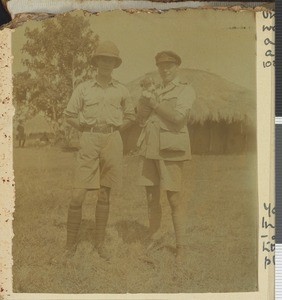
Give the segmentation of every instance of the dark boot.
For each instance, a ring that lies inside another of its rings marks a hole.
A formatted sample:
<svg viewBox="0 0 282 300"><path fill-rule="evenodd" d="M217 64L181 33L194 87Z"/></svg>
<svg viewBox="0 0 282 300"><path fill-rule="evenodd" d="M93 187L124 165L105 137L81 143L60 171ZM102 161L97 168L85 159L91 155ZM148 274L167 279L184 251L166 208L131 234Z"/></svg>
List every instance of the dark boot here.
<svg viewBox="0 0 282 300"><path fill-rule="evenodd" d="M97 250L99 255L104 259L109 260L110 256L108 252L106 250L104 246L105 237L106 233L106 228L109 216L109 195L110 191L109 188L101 188L99 198L97 202L96 208L95 219L95 246Z"/></svg>
<svg viewBox="0 0 282 300"><path fill-rule="evenodd" d="M82 207L80 206L71 206L71 204L68 211L67 226L67 236L66 249L69 251L75 251L77 246L78 233L79 231L82 218Z"/></svg>
<svg viewBox="0 0 282 300"><path fill-rule="evenodd" d="M82 216L82 210L81 206L73 206L69 206L67 221L67 240L65 248L63 252L59 254L55 257L51 259L50 263L54 265L61 264L65 265L66 264L67 264L74 255L76 251L78 234L81 222Z"/></svg>

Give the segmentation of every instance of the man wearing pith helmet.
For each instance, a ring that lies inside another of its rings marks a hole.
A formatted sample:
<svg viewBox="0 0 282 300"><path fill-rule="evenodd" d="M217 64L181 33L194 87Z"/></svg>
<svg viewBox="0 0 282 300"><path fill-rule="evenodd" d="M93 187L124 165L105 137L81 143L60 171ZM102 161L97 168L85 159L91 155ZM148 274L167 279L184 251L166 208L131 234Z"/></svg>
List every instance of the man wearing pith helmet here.
<svg viewBox="0 0 282 300"><path fill-rule="evenodd" d="M185 82L181 82L178 77L178 70L181 63L181 58L175 53L171 51L164 51L159 53L155 56L155 60L162 82L161 86L152 91L144 91L140 100L143 104L140 109L144 109L146 114L149 108L150 113L143 127L138 143L140 150L139 163L140 171L139 184L146 187L146 193L148 202L149 220L149 235L152 239L157 232L160 226L161 218L160 193L161 189L165 190L170 205L176 240L176 256L177 262L181 263L184 259L187 242L185 223L186 218L183 200L187 200L180 196L183 178L183 168L184 162L191 159L190 143L187 125L188 114L195 99L195 93L193 87L189 84ZM138 114L144 115L140 110ZM145 102L147 107L143 108Z"/></svg>
<svg viewBox="0 0 282 300"><path fill-rule="evenodd" d="M94 79L79 84L75 89L64 112L68 123L77 129L82 132L80 140L80 148L77 158L73 188L72 198L69 206L67 222L67 231L66 256L72 256L76 249L80 225L82 217L82 204L88 190L99 190L95 214L95 246L100 256L105 259L109 259L110 255L104 244L106 229L109 213L111 189L115 186L120 186L120 181L122 174L123 145L121 140L120 131L124 130L134 119L134 110L128 89L112 77L113 70L119 67L122 63L117 46L109 40L100 44L97 48L96 52L93 56L93 64L97 69L97 73Z"/></svg>

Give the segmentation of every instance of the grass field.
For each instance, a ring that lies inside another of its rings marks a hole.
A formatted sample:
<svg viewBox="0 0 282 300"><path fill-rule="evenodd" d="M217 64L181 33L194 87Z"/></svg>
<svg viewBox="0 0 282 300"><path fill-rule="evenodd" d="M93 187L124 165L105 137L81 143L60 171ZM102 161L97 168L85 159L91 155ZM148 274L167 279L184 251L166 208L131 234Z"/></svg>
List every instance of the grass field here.
<svg viewBox="0 0 282 300"><path fill-rule="evenodd" d="M89 193L83 207L83 219L78 250L71 264L64 265L59 261L57 265L50 264L51 260L61 254L65 243L67 210L71 194L71 186L75 154L64 152L56 148L28 148L22 149L14 148L14 164L16 187L16 201L13 227L15 235L13 241L13 255L14 261L13 272L14 292L29 293L151 293L227 292L248 291L257 290L257 270L256 221L257 209L256 176L256 161L254 155L220 156L193 156L193 160L185 165L185 180L183 195L187 201L187 231L189 239L189 249L186 263L180 271L174 265L174 235L167 198L162 198L163 215L161 231L162 242L161 247L146 252L141 240L148 225L146 204L144 189L135 185L137 170L137 158L133 156L124 158L124 187L122 191L114 191L112 195L110 215L106 243L112 254L110 262L104 262L92 248L96 197L96 192Z"/></svg>

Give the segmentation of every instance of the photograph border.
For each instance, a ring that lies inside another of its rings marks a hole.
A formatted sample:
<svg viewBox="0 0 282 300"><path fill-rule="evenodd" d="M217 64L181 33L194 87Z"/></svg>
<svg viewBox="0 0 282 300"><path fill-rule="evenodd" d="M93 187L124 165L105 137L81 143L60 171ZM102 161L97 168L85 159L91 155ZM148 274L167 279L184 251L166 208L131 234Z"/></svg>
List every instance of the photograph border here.
<svg viewBox="0 0 282 300"><path fill-rule="evenodd" d="M0 130L0 174L1 178L0 185L0 223L1 229L0 260L1 295L6 299L28 299L32 298L37 299L220 299L247 299L251 300L260 299L274 299L274 266L271 264L266 270L264 269L265 253L262 246L264 241L261 236L265 234L265 230L261 225L262 218L267 218L264 206L265 203L275 205L274 190L274 144L275 112L274 89L274 68L264 68L263 63L266 59L265 54L266 50L264 41L267 37L274 38L274 33L262 30L263 25L268 26L273 26L274 22L274 18L265 18L265 14L260 10L256 14L257 42L257 127L258 180L259 206L258 227L259 231L258 246L259 254L258 259L259 281L259 292L237 293L233 293L177 294L89 294L85 295L57 294L26 294L12 293L12 240L13 234L12 223L14 207L15 194L15 187L13 167L12 130L12 125L14 110L12 103L12 70L11 37L13 30L6 28L0 32L0 40L3 41L0 51L0 79L1 83L0 90L0 113L1 117ZM269 237L273 235L273 230L269 229ZM273 222L272 216L268 221Z"/></svg>

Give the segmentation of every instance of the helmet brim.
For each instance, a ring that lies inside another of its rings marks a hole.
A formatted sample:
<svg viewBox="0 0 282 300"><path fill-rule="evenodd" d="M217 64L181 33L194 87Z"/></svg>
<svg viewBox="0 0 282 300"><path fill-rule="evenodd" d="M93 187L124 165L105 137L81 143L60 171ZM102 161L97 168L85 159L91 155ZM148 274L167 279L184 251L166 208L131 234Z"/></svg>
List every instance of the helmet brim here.
<svg viewBox="0 0 282 300"><path fill-rule="evenodd" d="M121 64L122 63L122 59L118 56L113 55L109 55L108 53L103 54L102 52L100 55L100 53L96 55L93 55L92 62L92 63L96 68L97 66L97 59L100 57L108 57L115 58L116 62L115 67L113 68L118 68Z"/></svg>

